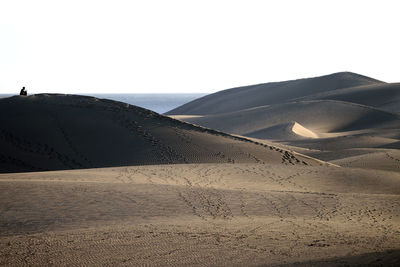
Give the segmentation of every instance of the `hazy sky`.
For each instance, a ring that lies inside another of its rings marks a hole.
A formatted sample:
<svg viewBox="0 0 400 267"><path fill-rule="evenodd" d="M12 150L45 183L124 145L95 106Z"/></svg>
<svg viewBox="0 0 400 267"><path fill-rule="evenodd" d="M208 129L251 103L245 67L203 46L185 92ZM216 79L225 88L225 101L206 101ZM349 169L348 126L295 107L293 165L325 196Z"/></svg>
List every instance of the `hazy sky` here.
<svg viewBox="0 0 400 267"><path fill-rule="evenodd" d="M352 71L389 82L400 82L400 30L399 1L337 1L316 1L294 0L259 1L245 0L158 1L80 0L51 1L34 0L0 0L0 93L18 92L23 85L27 87L28 93L49 92L72 93L106 92L111 93L213 92L237 86L323 75L341 71Z"/></svg>

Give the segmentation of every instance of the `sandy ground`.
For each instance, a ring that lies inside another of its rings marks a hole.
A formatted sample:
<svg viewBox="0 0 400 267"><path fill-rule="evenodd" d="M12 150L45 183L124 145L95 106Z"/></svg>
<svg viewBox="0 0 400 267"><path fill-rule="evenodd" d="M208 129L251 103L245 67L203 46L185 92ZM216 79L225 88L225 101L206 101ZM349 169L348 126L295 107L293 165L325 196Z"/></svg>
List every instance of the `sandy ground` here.
<svg viewBox="0 0 400 267"><path fill-rule="evenodd" d="M82 266L105 265L244 266L299 264L304 265L383 264L388 266L400 262L400 172L376 171L325 166L290 166L279 164L199 164L142 166L83 170L6 174L0 174L0 252L0 264L13 266L30 265Z"/></svg>

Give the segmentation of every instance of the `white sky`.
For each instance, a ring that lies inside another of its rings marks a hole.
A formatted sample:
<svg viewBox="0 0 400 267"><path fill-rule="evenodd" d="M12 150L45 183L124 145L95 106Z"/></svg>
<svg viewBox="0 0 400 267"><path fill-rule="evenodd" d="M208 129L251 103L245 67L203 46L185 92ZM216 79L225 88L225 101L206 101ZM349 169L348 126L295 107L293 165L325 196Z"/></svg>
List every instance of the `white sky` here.
<svg viewBox="0 0 400 267"><path fill-rule="evenodd" d="M220 0L144 1L56 0L0 0L0 93L17 93L22 86L26 86L29 93L49 92L70 93L168 93L211 92L243 85L316 76L342 71L351 71L389 82L400 82L399 70L400 54L400 2L380 0L372 1L309 1L305 0L285 1Z"/></svg>

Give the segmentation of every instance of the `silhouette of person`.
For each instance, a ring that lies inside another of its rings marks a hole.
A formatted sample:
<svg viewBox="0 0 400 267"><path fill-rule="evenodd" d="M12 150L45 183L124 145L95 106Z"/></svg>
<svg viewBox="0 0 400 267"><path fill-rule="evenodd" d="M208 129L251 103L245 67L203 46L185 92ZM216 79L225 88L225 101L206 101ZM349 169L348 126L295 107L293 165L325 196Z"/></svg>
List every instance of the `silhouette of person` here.
<svg viewBox="0 0 400 267"><path fill-rule="evenodd" d="M20 92L20 95L25 96L27 96L27 89L26 91L25 87L23 87Z"/></svg>

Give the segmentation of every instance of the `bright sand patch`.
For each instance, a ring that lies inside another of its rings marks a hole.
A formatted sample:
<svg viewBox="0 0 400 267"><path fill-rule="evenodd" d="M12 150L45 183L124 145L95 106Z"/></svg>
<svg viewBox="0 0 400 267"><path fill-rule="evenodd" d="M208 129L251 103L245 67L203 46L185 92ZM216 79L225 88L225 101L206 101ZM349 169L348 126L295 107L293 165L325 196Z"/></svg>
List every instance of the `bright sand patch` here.
<svg viewBox="0 0 400 267"><path fill-rule="evenodd" d="M312 131L306 128L299 124L299 123L296 122L293 124L292 131L298 135L305 137L312 138L318 138L318 135Z"/></svg>

